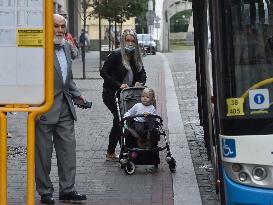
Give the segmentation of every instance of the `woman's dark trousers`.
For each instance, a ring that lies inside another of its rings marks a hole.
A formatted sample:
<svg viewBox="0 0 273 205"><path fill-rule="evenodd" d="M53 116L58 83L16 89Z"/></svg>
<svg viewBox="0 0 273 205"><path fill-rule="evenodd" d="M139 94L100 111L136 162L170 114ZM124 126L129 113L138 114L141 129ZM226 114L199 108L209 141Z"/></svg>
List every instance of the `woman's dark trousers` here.
<svg viewBox="0 0 273 205"><path fill-rule="evenodd" d="M119 122L119 116L117 108L117 106L115 98L115 92L113 91L103 91L102 95L103 101L104 103L111 112L112 113L114 118L113 121L113 125L109 135L109 142L107 152L110 154L114 153L118 142L119 142L121 135L121 128Z"/></svg>

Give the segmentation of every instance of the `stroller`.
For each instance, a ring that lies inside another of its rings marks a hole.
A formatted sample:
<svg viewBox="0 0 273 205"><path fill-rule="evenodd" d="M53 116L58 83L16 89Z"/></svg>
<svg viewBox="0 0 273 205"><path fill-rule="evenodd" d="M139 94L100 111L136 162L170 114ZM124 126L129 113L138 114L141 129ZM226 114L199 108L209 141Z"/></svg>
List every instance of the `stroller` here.
<svg viewBox="0 0 273 205"><path fill-rule="evenodd" d="M166 134L162 127L163 125L163 121L161 117L157 115L149 115L145 118L150 121L145 128L145 133L149 133L149 137L143 139L134 129L134 118L139 117L145 117L144 115L138 115L130 116L123 118L123 115L132 107L137 103L141 102L141 96L144 88L146 88L142 86L137 87L131 87L123 90L116 94L116 100L117 106L119 113L119 118L122 129L121 142L120 140L121 149L119 157L119 161L126 174L131 175L135 172L135 165L154 165L156 169L160 163L159 152L166 149L167 151L166 158L169 168L171 172L176 172L176 162L171 153L169 143L167 139ZM157 145L163 135L165 142L165 146L161 147ZM117 97L119 93L120 98Z"/></svg>

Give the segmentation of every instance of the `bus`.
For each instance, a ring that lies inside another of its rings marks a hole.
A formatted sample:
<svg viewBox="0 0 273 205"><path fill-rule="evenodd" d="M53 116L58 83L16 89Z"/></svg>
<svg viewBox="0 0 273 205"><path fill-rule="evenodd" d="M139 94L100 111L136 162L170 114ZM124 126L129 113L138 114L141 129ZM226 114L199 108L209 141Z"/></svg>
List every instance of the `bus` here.
<svg viewBox="0 0 273 205"><path fill-rule="evenodd" d="M273 199L273 0L192 0L196 62L196 71L198 103L198 107L200 122L203 126L205 143L208 152L208 156L214 166L216 190L221 204L230 205L273 205Z"/></svg>

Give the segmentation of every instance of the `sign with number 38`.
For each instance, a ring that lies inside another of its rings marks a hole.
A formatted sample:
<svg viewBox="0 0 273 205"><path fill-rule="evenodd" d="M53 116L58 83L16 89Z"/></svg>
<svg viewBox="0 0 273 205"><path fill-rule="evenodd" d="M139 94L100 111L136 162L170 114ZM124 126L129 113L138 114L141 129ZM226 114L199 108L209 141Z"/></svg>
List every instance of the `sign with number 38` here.
<svg viewBox="0 0 273 205"><path fill-rule="evenodd" d="M227 106L227 116L238 116L245 115L243 107L244 102L244 98L228 98L227 100L226 98Z"/></svg>

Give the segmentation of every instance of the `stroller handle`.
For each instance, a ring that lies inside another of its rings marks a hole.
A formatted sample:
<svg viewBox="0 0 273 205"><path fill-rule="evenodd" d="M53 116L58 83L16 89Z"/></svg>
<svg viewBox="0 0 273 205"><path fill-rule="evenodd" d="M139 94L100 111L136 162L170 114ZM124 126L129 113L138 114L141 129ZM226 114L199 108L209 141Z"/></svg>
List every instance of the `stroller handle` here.
<svg viewBox="0 0 273 205"><path fill-rule="evenodd" d="M159 120L160 124L164 123L163 122L163 119L160 117L162 116L150 114L146 115L142 114L137 114L139 115L134 115L122 118L121 121L122 126L124 122L125 121L131 119L133 119L137 117L145 117L143 118L147 117L151 117Z"/></svg>
<svg viewBox="0 0 273 205"><path fill-rule="evenodd" d="M127 88L121 89L120 87L115 93L116 98L120 93L121 93L128 90L133 89L145 88L148 87L144 85L141 85L137 86L130 86Z"/></svg>

